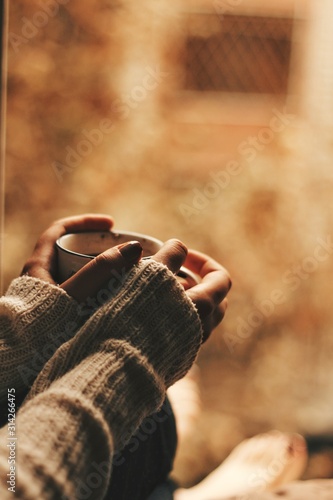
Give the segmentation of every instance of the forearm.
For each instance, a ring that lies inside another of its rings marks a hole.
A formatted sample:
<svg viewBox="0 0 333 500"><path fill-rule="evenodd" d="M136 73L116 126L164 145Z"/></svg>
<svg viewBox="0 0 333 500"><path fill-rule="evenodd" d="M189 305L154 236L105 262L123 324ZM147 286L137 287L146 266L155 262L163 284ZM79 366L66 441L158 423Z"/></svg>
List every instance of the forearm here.
<svg viewBox="0 0 333 500"><path fill-rule="evenodd" d="M47 500L79 498L78 492L80 487L92 488L84 482L93 477L97 480L92 499L103 499L111 475L113 454L120 451L146 417L158 409L164 400L167 387L187 372L196 357L202 338L200 321L193 305L186 297L173 275L162 266L155 263L144 263L136 268L129 274L123 287L111 302L107 303L89 319L72 340L61 346L40 374L18 416L17 487L22 500L40 498ZM5 447L6 429L2 433L0 469L1 477L5 477L7 451ZM6 494L6 485L3 479L2 488Z"/></svg>
<svg viewBox="0 0 333 500"><path fill-rule="evenodd" d="M102 498L110 474L113 446L109 428L102 417L91 407L91 403L75 393L54 390L43 393L24 407L18 414L16 425L17 431L15 440L8 439L8 431L5 426L0 433L0 499L13 498L13 493L22 500L52 500L81 498L80 493L89 486L84 483L97 474L100 466L104 472L92 497L96 499ZM7 482L10 478L11 471L11 482Z"/></svg>
<svg viewBox="0 0 333 500"><path fill-rule="evenodd" d="M156 411L161 405L165 396L165 387L163 379L158 376L153 366L149 365L136 349L125 342L117 340L110 340L105 343L102 350L93 355L55 382L45 391L28 401L20 410L16 423L17 432L14 444L16 448L16 476L14 482L16 495L23 500L34 500L38 498L45 500L70 500L80 497L80 493L91 491L93 499L98 500L104 498L112 472L112 460L114 453L121 450L124 445L146 417ZM1 432L0 461L0 475L1 479L0 494L1 499L10 498L6 481L9 467L8 429L4 428Z"/></svg>

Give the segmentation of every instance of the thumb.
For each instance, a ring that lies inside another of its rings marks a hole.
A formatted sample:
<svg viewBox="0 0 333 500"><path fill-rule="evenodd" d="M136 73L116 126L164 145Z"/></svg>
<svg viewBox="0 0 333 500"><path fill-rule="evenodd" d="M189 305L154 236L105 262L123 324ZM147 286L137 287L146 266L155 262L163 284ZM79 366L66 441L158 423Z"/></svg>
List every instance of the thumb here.
<svg viewBox="0 0 333 500"><path fill-rule="evenodd" d="M142 247L140 243L136 241L132 241L127 243L110 248L96 257L88 263L74 275L60 285L64 290L78 302L84 302L87 298L95 296L108 282L116 273L122 275L123 271L128 271L132 266L138 263L142 255Z"/></svg>

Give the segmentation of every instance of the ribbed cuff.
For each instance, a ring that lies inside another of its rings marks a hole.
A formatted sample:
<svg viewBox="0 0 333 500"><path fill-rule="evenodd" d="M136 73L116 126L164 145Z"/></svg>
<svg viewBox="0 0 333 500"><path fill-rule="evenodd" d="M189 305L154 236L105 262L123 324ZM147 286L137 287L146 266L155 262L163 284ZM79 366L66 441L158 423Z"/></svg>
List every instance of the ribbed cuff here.
<svg viewBox="0 0 333 500"><path fill-rule="evenodd" d="M19 390L31 386L39 372L61 344L72 338L80 326L78 319L78 304L59 287L31 277L23 276L14 280L10 286L5 296L0 299L0 313L1 335L2 344L0 349L1 371L1 388L9 384Z"/></svg>

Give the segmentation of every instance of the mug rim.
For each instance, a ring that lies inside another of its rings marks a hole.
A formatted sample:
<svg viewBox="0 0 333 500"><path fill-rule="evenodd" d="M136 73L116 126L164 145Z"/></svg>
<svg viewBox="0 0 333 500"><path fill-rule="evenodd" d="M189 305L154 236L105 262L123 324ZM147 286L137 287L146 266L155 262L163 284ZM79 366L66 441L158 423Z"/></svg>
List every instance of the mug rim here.
<svg viewBox="0 0 333 500"><path fill-rule="evenodd" d="M118 231L85 231L69 233L66 233L58 238L56 241L56 247L60 250L71 255L77 256L85 258L93 258L92 255L74 251L68 249L63 246L61 240L69 236L78 235L88 235L95 234L93 235L109 234L113 234L116 238L119 236L129 236L133 237L134 242L136 237L140 240L146 240L156 244L161 248L163 244L161 240L143 233L134 232L130 231L116 230ZM117 247L117 244L113 245Z"/></svg>
<svg viewBox="0 0 333 500"><path fill-rule="evenodd" d="M163 241L156 238L148 235L144 233L141 233L123 230L115 231L84 231L73 233L66 233L59 237L56 241L56 247L61 251L67 254L85 259L92 260L95 256L88 254L86 254L67 249L62 246L61 240L69 236L77 235L106 234L112 234L116 236L129 236L134 239L127 241L132 241L136 238L149 241L156 244L161 248L163 245ZM200 277L195 273L186 267L181 265L180 271L186 274L192 278L197 284L200 282ZM152 257L148 256L143 259L148 259Z"/></svg>

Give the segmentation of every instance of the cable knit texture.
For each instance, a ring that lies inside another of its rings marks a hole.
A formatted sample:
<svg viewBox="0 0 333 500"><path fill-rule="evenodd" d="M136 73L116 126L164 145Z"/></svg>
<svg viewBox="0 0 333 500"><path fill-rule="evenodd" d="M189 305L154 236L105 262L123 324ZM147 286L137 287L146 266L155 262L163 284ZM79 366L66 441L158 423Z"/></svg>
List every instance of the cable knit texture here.
<svg viewBox="0 0 333 500"><path fill-rule="evenodd" d="M44 367L34 384L27 399L18 414L17 423L17 497L25 499L52 499L71 500L82 498L103 499L110 477L113 454L121 449L130 437L128 431L137 429L144 418L159 408L165 398L166 388L186 373L194 361L202 341L201 323L195 307L170 271L164 265L151 261L145 261L133 268L112 298L95 312L73 338L62 344ZM2 499L12 498L12 493L8 492L5 478L8 471L8 451L5 447L7 428L1 430L0 471L1 480L0 495ZM38 318L34 321L37 332L48 323L43 320L38 324ZM17 324L13 298L11 325ZM66 328L66 315L63 311L58 319ZM63 306L71 314L68 300ZM40 303L38 317L44 316ZM33 306L29 318L36 317ZM21 304L21 316L24 316L24 308ZM53 303L49 299L47 308Z"/></svg>

